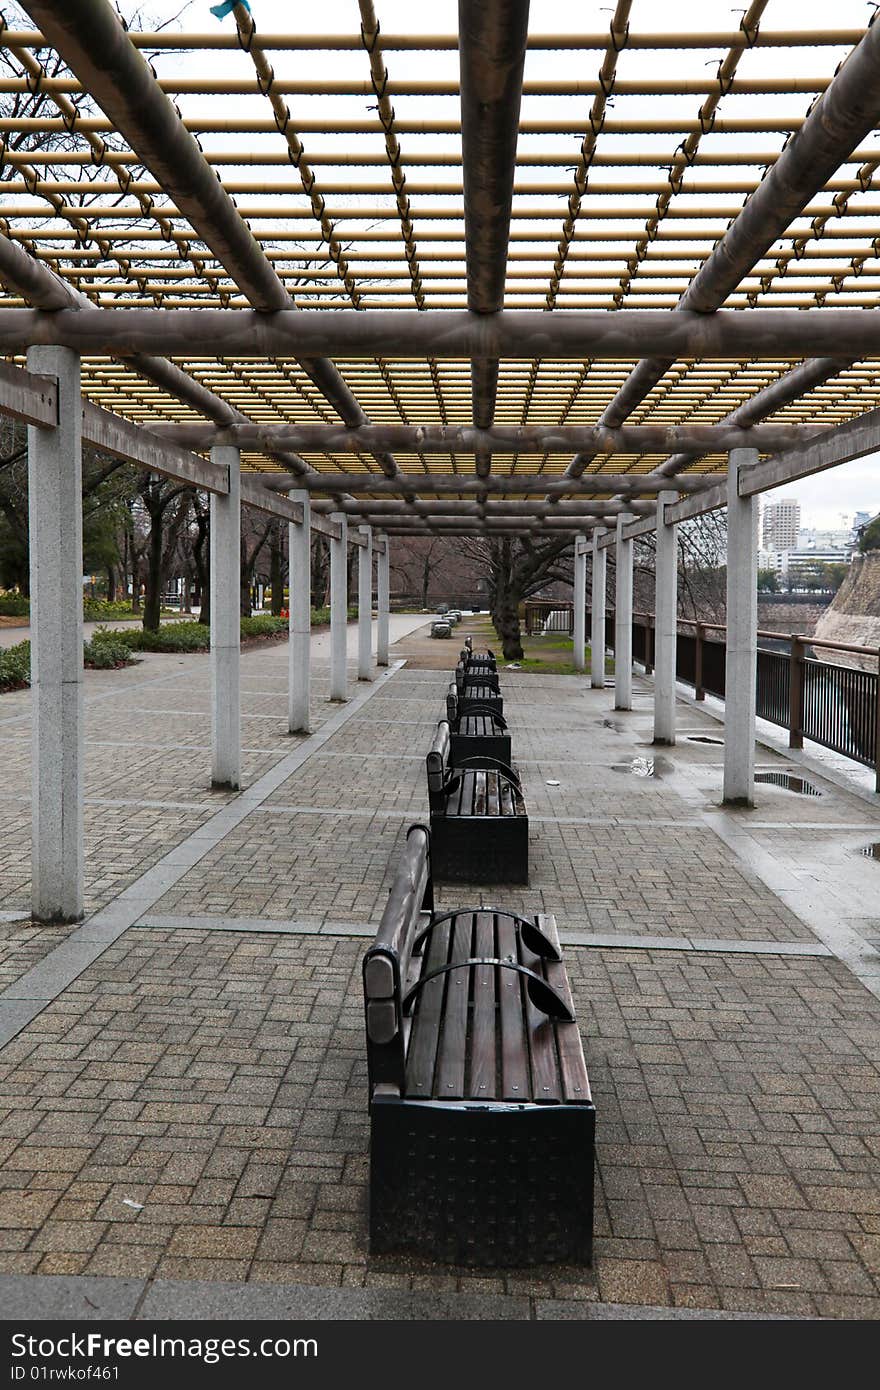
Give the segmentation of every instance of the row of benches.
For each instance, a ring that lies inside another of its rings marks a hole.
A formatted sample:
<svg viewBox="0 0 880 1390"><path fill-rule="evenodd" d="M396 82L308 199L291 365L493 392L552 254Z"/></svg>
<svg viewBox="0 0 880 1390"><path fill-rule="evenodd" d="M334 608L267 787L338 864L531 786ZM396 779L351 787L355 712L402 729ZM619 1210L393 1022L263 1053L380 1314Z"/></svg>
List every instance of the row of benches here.
<svg viewBox="0 0 880 1390"><path fill-rule="evenodd" d="M443 911L435 905L433 881L528 883L528 824L519 776L513 767L495 660L490 653L475 657L467 645L447 697L447 718L441 722L427 759L431 827L412 825L382 919L363 966L370 1102L370 1246L373 1253L413 1253L451 1264L502 1267L592 1261L593 1187L595 1111L555 920L482 904Z"/></svg>
<svg viewBox="0 0 880 1390"><path fill-rule="evenodd" d="M426 761L434 874L438 881L484 884L527 884L529 872L529 823L520 778L512 764L510 736L503 713L503 703L494 656L490 653L477 657L467 647L462 653L446 698L446 718L440 721Z"/></svg>

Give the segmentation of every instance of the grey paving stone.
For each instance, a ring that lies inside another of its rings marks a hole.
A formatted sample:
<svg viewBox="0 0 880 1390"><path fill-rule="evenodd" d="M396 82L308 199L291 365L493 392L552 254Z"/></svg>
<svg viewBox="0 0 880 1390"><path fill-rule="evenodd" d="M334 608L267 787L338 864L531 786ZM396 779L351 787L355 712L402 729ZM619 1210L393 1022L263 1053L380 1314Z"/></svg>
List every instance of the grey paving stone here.
<svg viewBox="0 0 880 1390"><path fill-rule="evenodd" d="M110 1319L120 1320L132 1318L144 1288L144 1280L74 1276L28 1276L0 1275L0 1305L4 1321L26 1323L48 1320L100 1321Z"/></svg>
<svg viewBox="0 0 880 1390"><path fill-rule="evenodd" d="M530 1304L527 1298L496 1297L427 1291L421 1292L294 1285L188 1282L158 1279L150 1285L138 1314L138 1319L177 1318L265 1320L273 1319L306 1320L515 1320L531 1318Z"/></svg>

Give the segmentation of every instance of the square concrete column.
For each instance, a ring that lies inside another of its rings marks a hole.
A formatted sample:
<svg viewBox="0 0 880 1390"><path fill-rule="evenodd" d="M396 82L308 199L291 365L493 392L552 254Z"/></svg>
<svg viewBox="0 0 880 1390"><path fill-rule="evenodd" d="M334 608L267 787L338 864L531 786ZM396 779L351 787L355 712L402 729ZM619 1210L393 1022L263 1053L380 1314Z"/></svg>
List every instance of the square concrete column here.
<svg viewBox="0 0 880 1390"><path fill-rule="evenodd" d="M332 514L330 519L340 528L340 539L331 538L329 542L330 558L330 598L331 616L330 625L331 647L330 700L347 701L347 624L348 618L347 519L344 513L338 512Z"/></svg>
<svg viewBox="0 0 880 1390"><path fill-rule="evenodd" d="M670 745L675 744L675 706L677 631L677 529L675 523L666 523L664 510L676 501L678 494L674 491L660 491L657 500L655 575L654 715L654 744Z"/></svg>
<svg viewBox="0 0 880 1390"><path fill-rule="evenodd" d="M600 548L599 542L605 535L605 528L598 528L593 532L592 551L592 574L591 578L592 592L591 617L591 687L603 689L605 680L605 666L606 586L607 553L605 548Z"/></svg>
<svg viewBox="0 0 880 1390"><path fill-rule="evenodd" d="M623 529L634 519L629 513L622 513L617 516L616 539L616 596L615 619L615 710L632 710L632 620L633 598L633 541L623 535Z"/></svg>
<svg viewBox="0 0 880 1390"><path fill-rule="evenodd" d="M586 535L577 534L574 541L573 608L573 663L575 671L585 671L585 665L586 553Z"/></svg>
<svg viewBox="0 0 880 1390"><path fill-rule="evenodd" d="M387 667L389 663L389 621L390 599L390 538L386 534L382 538L385 548L377 554L377 666Z"/></svg>
<svg viewBox="0 0 880 1390"><path fill-rule="evenodd" d="M310 664L311 614L310 493L305 489L295 489L288 493L290 500L299 503L303 510L302 524L290 523L288 529L289 551L289 663L288 724L290 733L308 733L310 729Z"/></svg>
<svg viewBox="0 0 880 1390"><path fill-rule="evenodd" d="M31 347L26 356L29 371L58 378L58 426L51 428L28 426L28 458L31 614L32 794L32 914L40 921L74 921L83 916L84 866L83 827L83 601L80 359L69 348Z"/></svg>
<svg viewBox="0 0 880 1390"><path fill-rule="evenodd" d="M240 693L240 451L232 446L216 446L211 449L212 462L228 469L229 491L227 495L212 494L210 499L211 647L212 708L212 787L239 790L241 782Z"/></svg>
<svg viewBox="0 0 880 1390"><path fill-rule="evenodd" d="M758 508L756 498L740 498L738 488L740 473L757 463L758 452L747 448L730 451L728 468L727 619L725 678L725 732L723 798L725 804L752 806L754 794L757 641L757 608Z"/></svg>
<svg viewBox="0 0 880 1390"><path fill-rule="evenodd" d="M368 681L373 679L372 652L372 529L368 526L360 526L358 530L365 543L358 550L358 680Z"/></svg>

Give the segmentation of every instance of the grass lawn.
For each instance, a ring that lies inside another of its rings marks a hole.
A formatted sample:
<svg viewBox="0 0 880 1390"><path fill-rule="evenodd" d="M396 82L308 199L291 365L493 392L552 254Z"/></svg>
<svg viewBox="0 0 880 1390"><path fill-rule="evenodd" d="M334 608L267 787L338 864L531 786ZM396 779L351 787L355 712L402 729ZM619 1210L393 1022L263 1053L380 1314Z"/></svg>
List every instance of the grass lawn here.
<svg viewBox="0 0 880 1390"><path fill-rule="evenodd" d="M527 636L523 631L522 638L524 657L518 664L520 671L549 674L588 675L590 664L590 645L585 646L587 673L576 672L572 663L573 642L571 638L562 633L552 633L542 636ZM495 650L498 656L499 670L506 664L498 651L500 641L491 622L486 616L474 620L475 647L484 643ZM614 671L613 658L606 656L605 669L608 674Z"/></svg>

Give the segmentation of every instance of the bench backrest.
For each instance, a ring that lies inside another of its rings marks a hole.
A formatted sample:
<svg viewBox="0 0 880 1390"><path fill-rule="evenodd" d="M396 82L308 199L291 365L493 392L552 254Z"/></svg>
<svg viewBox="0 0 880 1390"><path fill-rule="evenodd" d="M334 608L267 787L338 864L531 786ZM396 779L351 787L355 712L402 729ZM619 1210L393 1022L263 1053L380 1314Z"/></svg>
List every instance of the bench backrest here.
<svg viewBox="0 0 880 1390"><path fill-rule="evenodd" d="M443 790L447 775L450 745L450 725L445 719L438 723L436 733L426 759L426 766L429 800L429 804L432 811L442 810L444 803Z"/></svg>
<svg viewBox="0 0 880 1390"><path fill-rule="evenodd" d="M371 1095L375 1084L386 1083L403 1089L408 1021L404 1020L401 1007L414 941L420 927L428 922L424 914L433 912L433 892L430 865L430 834L424 825L413 825L409 829L405 846L376 936L364 959L363 969L368 1069Z"/></svg>

